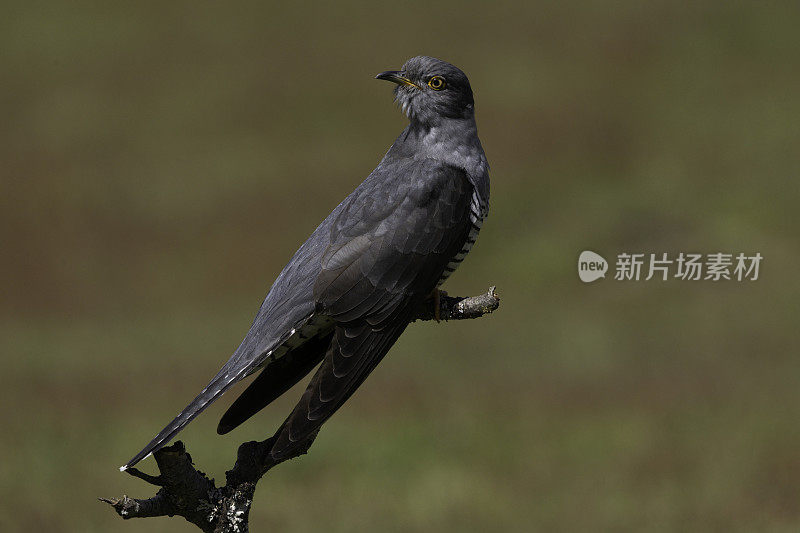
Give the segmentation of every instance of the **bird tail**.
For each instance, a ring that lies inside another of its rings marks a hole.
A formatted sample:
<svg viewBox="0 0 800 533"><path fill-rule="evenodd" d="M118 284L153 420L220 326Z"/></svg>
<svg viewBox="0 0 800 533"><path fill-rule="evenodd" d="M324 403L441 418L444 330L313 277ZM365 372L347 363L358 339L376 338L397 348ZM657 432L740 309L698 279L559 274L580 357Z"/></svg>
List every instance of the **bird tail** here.
<svg viewBox="0 0 800 533"><path fill-rule="evenodd" d="M228 373L227 364L211 381L207 387L176 417L145 447L124 465L120 467L120 471L124 471L164 446L174 437L190 422L229 388L241 378L243 373L233 374Z"/></svg>

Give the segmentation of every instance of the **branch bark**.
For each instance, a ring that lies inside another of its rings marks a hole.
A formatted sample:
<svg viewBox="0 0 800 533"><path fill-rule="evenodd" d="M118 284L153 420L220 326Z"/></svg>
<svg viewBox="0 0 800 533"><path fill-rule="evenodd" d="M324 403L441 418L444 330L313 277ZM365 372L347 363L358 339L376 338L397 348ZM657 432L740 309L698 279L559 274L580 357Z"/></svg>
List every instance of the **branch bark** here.
<svg viewBox="0 0 800 533"><path fill-rule="evenodd" d="M181 441L156 451L154 455L160 474L156 476L148 475L135 468L129 468L125 472L160 488L154 497L146 499L135 499L124 496L120 498L98 498L107 503L124 519L164 516L181 516L206 533L249 533L249 513L257 483L268 471L279 463L307 453L316 436L314 434L296 454L277 461L271 458L272 438L261 441L245 442L239 446L234 467L226 473L226 485L217 488L213 480L194 467L191 457ZM443 293L426 301L419 309L414 320L457 320L478 318L497 309L500 301L493 285L485 294L469 297L451 297Z"/></svg>

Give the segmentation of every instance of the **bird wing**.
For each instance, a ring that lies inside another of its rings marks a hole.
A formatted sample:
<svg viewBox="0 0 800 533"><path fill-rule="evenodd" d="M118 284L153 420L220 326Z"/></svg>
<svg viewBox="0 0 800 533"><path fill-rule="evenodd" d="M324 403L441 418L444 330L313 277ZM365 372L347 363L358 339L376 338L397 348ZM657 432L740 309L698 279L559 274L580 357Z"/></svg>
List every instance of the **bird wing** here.
<svg viewBox="0 0 800 533"><path fill-rule="evenodd" d="M347 204L332 224L330 244L322 257L322 269L315 281L314 294L318 309L336 321L333 338L322 363L297 405L276 434L271 454L277 459L288 456L308 439L353 393L385 355L413 318L416 307L435 287L450 259L460 251L470 229L469 208L473 190L463 171L432 160L407 160L377 170L378 179L357 190L357 197Z"/></svg>

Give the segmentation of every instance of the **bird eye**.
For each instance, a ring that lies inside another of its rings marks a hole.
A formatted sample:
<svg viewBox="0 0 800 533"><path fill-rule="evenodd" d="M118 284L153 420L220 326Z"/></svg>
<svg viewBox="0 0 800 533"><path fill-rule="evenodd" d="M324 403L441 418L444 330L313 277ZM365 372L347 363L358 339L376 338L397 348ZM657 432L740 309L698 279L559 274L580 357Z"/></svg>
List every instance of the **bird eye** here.
<svg viewBox="0 0 800 533"><path fill-rule="evenodd" d="M438 91L445 89L446 83L443 77L439 76L433 76L428 82L428 86L432 89Z"/></svg>

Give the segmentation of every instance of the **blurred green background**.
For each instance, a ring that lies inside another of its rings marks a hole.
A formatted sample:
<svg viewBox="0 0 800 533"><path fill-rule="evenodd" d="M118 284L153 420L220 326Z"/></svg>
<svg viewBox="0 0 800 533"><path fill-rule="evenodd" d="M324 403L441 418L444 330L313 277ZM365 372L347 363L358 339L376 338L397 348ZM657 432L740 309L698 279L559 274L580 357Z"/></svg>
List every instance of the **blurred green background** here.
<svg viewBox="0 0 800 533"><path fill-rule="evenodd" d="M29 3L5 6L0 26L1 304L0 531L194 531L182 518L121 521L97 496L152 496L152 488L116 470L201 389L239 343L273 278L318 222L369 173L405 124L387 85L371 78L417 54L438 56L464 68L473 83L481 137L492 167L492 212L470 257L446 286L450 294L475 295L495 283L504 303L494 316L467 323L414 324L347 406L326 425L308 456L276 468L259 486L252 514L252 531L800 531L800 414L798 188L800 126L800 8L797 3L561 2L444 2L237 3ZM620 252L760 252L765 258L756 282L579 282L576 258L586 248L613 258ZM214 405L180 434L201 469L222 480L240 442L270 436L302 392L298 387L228 437L215 435L216 422L241 387Z"/></svg>

